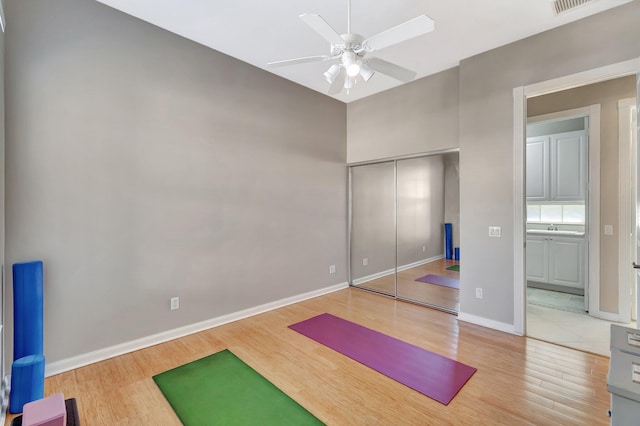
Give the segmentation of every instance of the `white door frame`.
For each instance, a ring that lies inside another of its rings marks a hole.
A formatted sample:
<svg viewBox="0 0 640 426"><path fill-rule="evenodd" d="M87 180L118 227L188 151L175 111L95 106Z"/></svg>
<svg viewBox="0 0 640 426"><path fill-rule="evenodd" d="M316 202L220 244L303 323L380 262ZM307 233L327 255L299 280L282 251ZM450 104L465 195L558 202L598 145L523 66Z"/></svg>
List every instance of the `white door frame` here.
<svg viewBox="0 0 640 426"><path fill-rule="evenodd" d="M600 175L600 134L601 104L595 104L590 106L555 112L527 118L527 124L554 121L561 121L576 118L588 117L587 140L587 156L588 160L587 171L588 186L586 202L588 207L587 214L587 238L585 247L588 258L588 269L584 269L585 306L593 316L602 317L598 309L599 283L599 235L597 231L599 227L600 197L599 189ZM592 182L598 182L598 184L588 184Z"/></svg>
<svg viewBox="0 0 640 426"><path fill-rule="evenodd" d="M514 209L514 219L513 223L514 239L514 332L521 335L525 335L526 323L526 289L525 266L525 253L524 246L526 237L525 222L525 177L524 154L526 134L526 101L528 97L537 96L595 83L616 78L640 73L640 57L630 60L562 77L524 86L514 87L513 92L513 113L514 185L513 189ZM599 185L599 182L591 182L591 192L594 185ZM598 228L592 232L599 235L600 229Z"/></svg>
<svg viewBox="0 0 640 426"><path fill-rule="evenodd" d="M633 119L632 115L637 107L636 97L618 100L619 144L619 160L618 164L619 170L619 237L618 246L619 254L618 265L620 322L629 323L631 318L632 291L635 296L634 284L631 288L632 278L635 283L635 272L630 265L636 260L631 246L635 246L636 232L635 219L632 214L635 210L636 188L636 153L635 149L636 144L632 136L632 128Z"/></svg>

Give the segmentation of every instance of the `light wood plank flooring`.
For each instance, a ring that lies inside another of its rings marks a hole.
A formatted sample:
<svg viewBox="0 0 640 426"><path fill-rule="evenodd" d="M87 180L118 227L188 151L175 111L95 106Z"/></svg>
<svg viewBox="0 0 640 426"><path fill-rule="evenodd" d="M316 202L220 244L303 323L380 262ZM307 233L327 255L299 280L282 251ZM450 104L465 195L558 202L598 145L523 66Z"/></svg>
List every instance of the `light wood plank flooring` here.
<svg viewBox="0 0 640 426"><path fill-rule="evenodd" d="M67 397L77 397L82 425L180 425L179 421L151 378L155 374L228 348L328 425L608 425L608 419L605 414L609 407L606 379L608 359L524 337L519 337L458 321L452 315L353 288L323 296L48 378L45 384L46 395L61 392ZM324 312L328 312L470 365L479 369L449 405L445 406L291 330L286 326Z"/></svg>
<svg viewBox="0 0 640 426"><path fill-rule="evenodd" d="M397 277L397 283L398 297L409 300L441 307L454 311L459 311L459 290L433 284L416 281L416 279L420 278L428 274L432 274L459 279L460 272L445 269L460 262L447 259L441 259L402 271L398 272ZM383 277L360 284L359 287L369 289L391 295L395 294L395 275L391 274Z"/></svg>

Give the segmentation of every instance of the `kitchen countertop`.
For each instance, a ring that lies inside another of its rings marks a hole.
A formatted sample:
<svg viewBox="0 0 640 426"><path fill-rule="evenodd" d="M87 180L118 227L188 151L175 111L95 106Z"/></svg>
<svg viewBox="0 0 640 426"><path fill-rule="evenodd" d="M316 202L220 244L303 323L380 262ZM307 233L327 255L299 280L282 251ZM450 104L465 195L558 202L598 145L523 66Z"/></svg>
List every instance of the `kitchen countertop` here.
<svg viewBox="0 0 640 426"><path fill-rule="evenodd" d="M581 231L559 230L534 229L529 229L525 232L529 235L559 236L567 236L582 237L586 234Z"/></svg>

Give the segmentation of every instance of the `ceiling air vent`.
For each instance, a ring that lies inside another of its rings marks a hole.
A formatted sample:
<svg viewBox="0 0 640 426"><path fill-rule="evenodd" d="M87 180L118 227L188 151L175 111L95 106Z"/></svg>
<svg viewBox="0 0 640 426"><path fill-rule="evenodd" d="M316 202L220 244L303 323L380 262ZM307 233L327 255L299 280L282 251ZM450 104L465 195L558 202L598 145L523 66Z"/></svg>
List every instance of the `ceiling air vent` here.
<svg viewBox="0 0 640 426"><path fill-rule="evenodd" d="M568 11L581 5L591 2L593 0L554 0L553 4L555 12L557 15Z"/></svg>

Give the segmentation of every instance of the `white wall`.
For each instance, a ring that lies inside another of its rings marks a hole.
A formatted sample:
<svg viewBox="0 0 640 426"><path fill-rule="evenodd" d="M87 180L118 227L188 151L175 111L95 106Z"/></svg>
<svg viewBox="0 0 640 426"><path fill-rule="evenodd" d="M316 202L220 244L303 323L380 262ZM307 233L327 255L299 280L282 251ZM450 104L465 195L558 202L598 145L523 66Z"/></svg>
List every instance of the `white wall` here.
<svg viewBox="0 0 640 426"><path fill-rule="evenodd" d="M6 174L7 264L39 258L45 262L45 353L49 363L303 293L346 282L347 200L346 129L344 104L89 0L8 0L4 8L11 25L6 36ZM169 312L169 298L180 296L181 310ZM328 275L330 264L338 266L336 275ZM10 327L12 315L9 303L6 318ZM5 297L11 301L10 279Z"/></svg>

